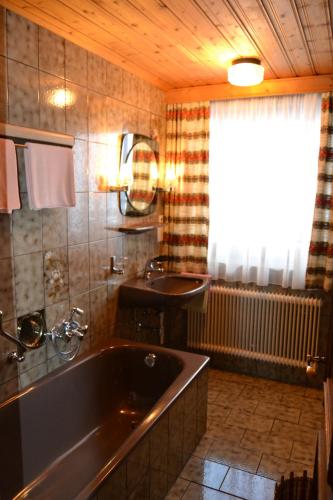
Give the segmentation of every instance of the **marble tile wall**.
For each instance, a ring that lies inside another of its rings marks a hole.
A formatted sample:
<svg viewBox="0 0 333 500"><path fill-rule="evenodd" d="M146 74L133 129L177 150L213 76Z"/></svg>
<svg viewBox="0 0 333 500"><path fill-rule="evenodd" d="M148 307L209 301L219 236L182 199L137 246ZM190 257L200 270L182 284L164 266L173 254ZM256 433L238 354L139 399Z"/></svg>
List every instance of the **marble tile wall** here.
<svg viewBox="0 0 333 500"><path fill-rule="evenodd" d="M20 186L22 209L10 215L0 215L0 308L4 313L4 326L11 332L15 331L17 318L37 309L45 309L47 326L51 327L65 316L74 304L85 309L85 320L90 324L90 332L82 344L83 351L100 342L114 330L118 286L121 281L140 271L146 258L156 255L158 251L156 232L129 237L105 228L125 222L118 209L117 194L99 191L97 176L111 166L116 167L119 156L119 138L122 133L133 132L147 134L159 139L163 157L165 128L165 104L163 92L95 55L73 44L11 12L0 7L0 120L19 125L70 134L75 137L74 154L77 202L75 208L33 211L28 208L22 150L18 151ZM14 347L0 336L0 401L60 365L51 345L30 354L22 365L9 365L6 361L7 353ZM128 256L128 265L124 276L109 276L109 256ZM55 106L57 89L67 96L65 105Z"/></svg>

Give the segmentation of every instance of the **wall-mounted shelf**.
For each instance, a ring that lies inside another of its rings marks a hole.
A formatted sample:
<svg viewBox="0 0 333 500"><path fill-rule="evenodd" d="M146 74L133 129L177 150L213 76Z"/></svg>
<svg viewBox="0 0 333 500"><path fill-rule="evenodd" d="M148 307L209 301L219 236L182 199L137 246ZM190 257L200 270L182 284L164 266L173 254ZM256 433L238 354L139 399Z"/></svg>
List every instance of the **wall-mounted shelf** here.
<svg viewBox="0 0 333 500"><path fill-rule="evenodd" d="M154 230L164 226L166 224L160 223L151 223L153 224L145 225L125 225L113 227L107 227L107 231L108 230L116 231L128 234L138 234Z"/></svg>

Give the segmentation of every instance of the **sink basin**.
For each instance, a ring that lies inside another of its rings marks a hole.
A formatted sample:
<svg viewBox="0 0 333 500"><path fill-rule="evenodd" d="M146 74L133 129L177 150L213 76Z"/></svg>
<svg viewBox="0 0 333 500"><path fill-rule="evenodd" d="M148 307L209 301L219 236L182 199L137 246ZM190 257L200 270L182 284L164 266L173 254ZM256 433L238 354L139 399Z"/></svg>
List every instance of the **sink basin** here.
<svg viewBox="0 0 333 500"><path fill-rule="evenodd" d="M204 292L208 288L209 282L208 278L193 274L184 274L169 273L156 276L148 280L141 278L132 279L124 283L120 287L120 299L121 303L129 305L136 305L148 307L154 307L162 310L171 307L180 307L192 300L192 298L199 294Z"/></svg>
<svg viewBox="0 0 333 500"><path fill-rule="evenodd" d="M147 282L147 287L162 293L165 294L179 295L186 294L189 292L195 291L203 285L203 279L186 276L176 275L163 275L153 279L152 279Z"/></svg>

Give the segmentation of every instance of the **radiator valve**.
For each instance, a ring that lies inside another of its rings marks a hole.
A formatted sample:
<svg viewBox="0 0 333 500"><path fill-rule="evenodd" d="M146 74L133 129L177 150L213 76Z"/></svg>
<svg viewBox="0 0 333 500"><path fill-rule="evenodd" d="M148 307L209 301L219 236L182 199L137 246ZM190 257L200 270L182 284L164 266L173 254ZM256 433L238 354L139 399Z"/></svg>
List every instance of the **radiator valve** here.
<svg viewBox="0 0 333 500"><path fill-rule="evenodd" d="M313 356L309 354L307 354L306 359L307 357L306 375L311 378L316 376L317 375L318 367L318 363L326 363L326 357L322 356Z"/></svg>

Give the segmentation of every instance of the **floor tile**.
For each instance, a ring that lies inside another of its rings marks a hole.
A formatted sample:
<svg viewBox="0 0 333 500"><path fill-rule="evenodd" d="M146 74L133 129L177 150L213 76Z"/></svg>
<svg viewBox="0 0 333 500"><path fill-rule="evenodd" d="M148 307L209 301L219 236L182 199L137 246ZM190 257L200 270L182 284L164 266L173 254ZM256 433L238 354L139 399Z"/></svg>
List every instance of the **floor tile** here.
<svg viewBox="0 0 333 500"><path fill-rule="evenodd" d="M305 387L286 383L275 381L270 381L268 385L268 386L272 391L277 392L278 392L284 395L287 394L291 395L292 394L300 396L304 396L305 394Z"/></svg>
<svg viewBox="0 0 333 500"><path fill-rule="evenodd" d="M179 477L174 484L165 498L165 500L178 500L182 498L190 483L190 482L184 479Z"/></svg>
<svg viewBox="0 0 333 500"><path fill-rule="evenodd" d="M219 391L221 397L221 395L227 398L232 398L237 397L240 395L244 388L244 384L236 382L222 380L221 382L220 380Z"/></svg>
<svg viewBox="0 0 333 500"><path fill-rule="evenodd" d="M318 430L322 428L324 424L324 412L322 411L317 412L312 410L303 410L301 413L299 423L302 425Z"/></svg>
<svg viewBox="0 0 333 500"><path fill-rule="evenodd" d="M191 457L185 466L183 470L180 475L184 479L201 484L208 487L219 489L228 471L228 466L227 466L207 460L204 460L197 457Z"/></svg>
<svg viewBox="0 0 333 500"><path fill-rule="evenodd" d="M251 472L256 472L258 466L261 458L261 452L243 449L238 446L236 446L225 438L216 438L211 445L206 455L207 459L238 468Z"/></svg>
<svg viewBox="0 0 333 500"><path fill-rule="evenodd" d="M317 399L321 401L323 401L323 397L324 397L322 389L306 388L305 391L305 397L307 397Z"/></svg>
<svg viewBox="0 0 333 500"><path fill-rule="evenodd" d="M256 408L255 413L262 416L273 418L278 418L281 420L287 421L293 423L298 423L300 415L301 409L290 407L279 403L265 402L260 402Z"/></svg>
<svg viewBox="0 0 333 500"><path fill-rule="evenodd" d="M222 492L199 485L195 483L191 483L182 499L185 500L234 500L237 498L230 495Z"/></svg>
<svg viewBox="0 0 333 500"><path fill-rule="evenodd" d="M295 441L293 444L290 459L294 461L296 461L312 466L314 463L316 450L314 446L306 446L302 443L300 443Z"/></svg>
<svg viewBox="0 0 333 500"><path fill-rule="evenodd" d="M323 411L323 403L318 399L301 396L290 394L285 394L282 398L281 403L288 406L301 409L305 409L308 411L313 411L318 412Z"/></svg>
<svg viewBox="0 0 333 500"><path fill-rule="evenodd" d="M230 468L220 489L224 492L249 500L274 500L275 481L256 475L248 473L243 471Z"/></svg>
<svg viewBox="0 0 333 500"><path fill-rule="evenodd" d="M205 458L207 452L211 444L212 444L213 438L205 434L201 439L198 445L194 451L192 456L196 456L200 458Z"/></svg>
<svg viewBox="0 0 333 500"><path fill-rule="evenodd" d="M293 442L290 439L279 436L271 436L269 432L265 433L254 431L247 430L240 444L241 447L250 450L260 451L265 454L272 455L282 458L289 458L291 451Z"/></svg>
<svg viewBox="0 0 333 500"><path fill-rule="evenodd" d="M253 400L271 402L280 403L282 399L283 395L281 393L273 391L269 386L262 387L258 386L248 385L243 390L240 396L241 397L244 395L247 399L251 399Z"/></svg>
<svg viewBox="0 0 333 500"><path fill-rule="evenodd" d="M212 404L208 404L207 413L208 419L216 417L221 419L226 420L230 413L231 412L231 408L227 408L213 403Z"/></svg>
<svg viewBox="0 0 333 500"><path fill-rule="evenodd" d="M216 370L209 370L209 399L207 431L184 468L180 476L165 500L230 500L234 499L257 500L273 500L275 480L280 480L282 475L288 478L291 471L300 476L305 469L312 476L317 433L317 428L321 425L323 414L322 397L323 391L250 376Z"/></svg>
<svg viewBox="0 0 333 500"><path fill-rule="evenodd" d="M206 436L214 438L221 437L226 437L229 441L232 440L234 445L239 445L240 441L244 435L246 429L229 424L228 424L217 417L211 417L207 423L207 429Z"/></svg>
<svg viewBox="0 0 333 500"><path fill-rule="evenodd" d="M284 437L294 441L302 442L305 445L311 445L315 446L317 438L318 432L315 430L308 427L297 424L294 424L276 419L273 424L271 432L271 436Z"/></svg>
<svg viewBox="0 0 333 500"><path fill-rule="evenodd" d="M212 389L208 391L208 403L212 403L215 402L215 401L219 395L220 394L218 390L214 390Z"/></svg>
<svg viewBox="0 0 333 500"><path fill-rule="evenodd" d="M219 391L219 390L221 386L221 381L217 379L209 379L208 382L208 391L210 392L214 391Z"/></svg>
<svg viewBox="0 0 333 500"><path fill-rule="evenodd" d="M261 417L263 416L253 414L240 410L234 409L236 410L232 410L229 416L226 421L227 424L232 424L242 428L248 429L255 430L262 432L270 431L272 427L273 423L273 418Z"/></svg>
<svg viewBox="0 0 333 500"><path fill-rule="evenodd" d="M228 397L224 394L219 393L214 402L215 404L220 405L226 408L243 410L251 413L255 412L258 405L258 401L256 400L248 399L244 396L238 396Z"/></svg>
<svg viewBox="0 0 333 500"><path fill-rule="evenodd" d="M312 476L313 469L312 466L298 462L279 458L263 454L257 473L258 474L277 481L280 481L282 474L285 478L289 477L290 472L294 472L295 475L302 475L304 470L307 470L309 475Z"/></svg>

